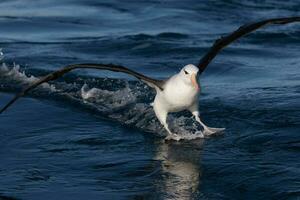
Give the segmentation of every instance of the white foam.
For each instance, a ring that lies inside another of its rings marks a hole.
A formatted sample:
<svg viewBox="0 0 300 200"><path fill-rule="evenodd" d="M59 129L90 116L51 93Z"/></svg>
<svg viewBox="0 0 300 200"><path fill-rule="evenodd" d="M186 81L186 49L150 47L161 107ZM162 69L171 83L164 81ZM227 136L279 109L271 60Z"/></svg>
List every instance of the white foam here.
<svg viewBox="0 0 300 200"><path fill-rule="evenodd" d="M4 55L2 51L2 48L0 48L0 62L4 57Z"/></svg>
<svg viewBox="0 0 300 200"><path fill-rule="evenodd" d="M21 65L14 64L14 66L10 68L4 62L0 68L1 76L7 77L13 81L16 81L28 84L34 83L40 79L32 75L26 75L25 71L21 71L20 66ZM55 86L48 83L45 83L41 84L41 86L46 89L50 89L50 91L55 92L56 90Z"/></svg>
<svg viewBox="0 0 300 200"><path fill-rule="evenodd" d="M192 133L188 132L183 134L176 134L168 136L167 137L166 139L171 140L177 140L175 141L184 140L188 140L201 139L205 138L204 133L203 135L202 131L196 131L196 133Z"/></svg>
<svg viewBox="0 0 300 200"><path fill-rule="evenodd" d="M133 93L127 83L126 87L120 90L115 91L101 90L103 89L93 88L89 89L88 85L84 84L81 89L81 97L86 101L90 99L94 99L97 104L102 103L106 105L106 107L112 108L116 108L123 107L136 101L136 97Z"/></svg>
<svg viewBox="0 0 300 200"><path fill-rule="evenodd" d="M84 100L87 100L91 98L96 96L98 92L99 93L100 93L99 89L95 88L93 88L89 90L87 85L86 83L82 86L81 91L81 95Z"/></svg>

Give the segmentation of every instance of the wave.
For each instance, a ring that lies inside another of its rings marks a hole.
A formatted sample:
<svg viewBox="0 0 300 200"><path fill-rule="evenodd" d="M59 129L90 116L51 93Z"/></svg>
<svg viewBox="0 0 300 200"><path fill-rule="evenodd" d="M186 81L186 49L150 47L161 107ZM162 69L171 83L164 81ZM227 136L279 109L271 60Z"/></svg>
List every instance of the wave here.
<svg viewBox="0 0 300 200"><path fill-rule="evenodd" d="M160 32L162 33L154 34L154 35L142 33L138 34L128 35L120 37L121 38L126 38L138 41L140 40L155 39L184 39L189 37L189 35L187 34L175 32Z"/></svg>

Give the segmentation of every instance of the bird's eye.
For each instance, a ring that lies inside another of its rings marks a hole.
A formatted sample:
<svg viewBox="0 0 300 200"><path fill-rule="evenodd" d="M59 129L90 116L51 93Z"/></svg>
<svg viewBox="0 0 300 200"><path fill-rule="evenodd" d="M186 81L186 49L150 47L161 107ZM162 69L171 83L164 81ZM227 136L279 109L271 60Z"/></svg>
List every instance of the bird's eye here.
<svg viewBox="0 0 300 200"><path fill-rule="evenodd" d="M189 74L188 73L185 69L184 72L185 74Z"/></svg>

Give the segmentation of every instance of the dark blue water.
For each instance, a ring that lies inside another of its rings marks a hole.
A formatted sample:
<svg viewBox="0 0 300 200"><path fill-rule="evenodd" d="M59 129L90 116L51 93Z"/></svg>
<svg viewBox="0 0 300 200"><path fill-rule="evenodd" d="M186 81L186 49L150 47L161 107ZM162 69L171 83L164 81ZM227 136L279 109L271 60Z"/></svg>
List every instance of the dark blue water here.
<svg viewBox="0 0 300 200"><path fill-rule="evenodd" d="M226 127L224 134L215 137L166 143L163 139L165 132L155 117L150 105L155 95L151 88L123 74L104 71L77 71L49 84L45 84L22 99L0 116L0 199L91 199L300 199L300 24L266 27L238 41L220 53L200 78L202 93L200 100L200 111L205 122L211 127ZM217 38L248 22L272 17L300 15L300 2L295 0L277 1L232 0L214 1L131 1L127 3L119 1L71 0L51 0L36 1L2 0L0 4L0 46L4 55L0 69L0 106L4 105L15 93L39 77L70 63L92 62L121 64L155 78L166 78L180 70L185 64L196 63ZM185 134L191 138L199 128L188 113L183 112L169 116L169 123L174 132Z"/></svg>

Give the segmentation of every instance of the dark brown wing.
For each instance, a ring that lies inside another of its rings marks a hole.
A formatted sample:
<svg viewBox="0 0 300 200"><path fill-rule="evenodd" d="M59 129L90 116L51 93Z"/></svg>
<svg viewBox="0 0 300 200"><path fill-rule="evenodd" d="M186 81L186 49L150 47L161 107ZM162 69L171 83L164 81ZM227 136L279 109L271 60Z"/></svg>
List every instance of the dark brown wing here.
<svg viewBox="0 0 300 200"><path fill-rule="evenodd" d="M286 18L279 18L269 19L257 22L244 25L240 27L235 31L227 36L221 38L215 41L213 45L209 50L201 59L198 65L199 70L199 74L201 74L216 55L225 47L232 42L249 33L256 30L257 29L269 24L285 24L295 22L300 22L300 17L290 17Z"/></svg>
<svg viewBox="0 0 300 200"><path fill-rule="evenodd" d="M54 80L62 76L66 73L71 71L75 69L96 69L113 71L118 72L123 72L132 75L137 78L143 81L152 87L156 87L161 90L163 90L163 87L164 81L151 78L139 73L127 68L123 66L110 64L101 64L85 63L83 64L75 64L69 65L57 71L51 73L41 78L37 81L35 82L31 85L24 89L19 93L0 110L0 114L4 111L11 105L19 98L23 96L31 90L35 88L43 83L53 80Z"/></svg>

